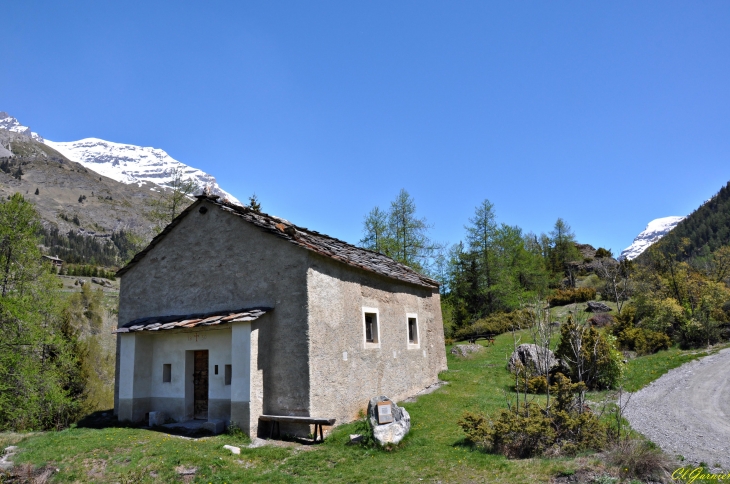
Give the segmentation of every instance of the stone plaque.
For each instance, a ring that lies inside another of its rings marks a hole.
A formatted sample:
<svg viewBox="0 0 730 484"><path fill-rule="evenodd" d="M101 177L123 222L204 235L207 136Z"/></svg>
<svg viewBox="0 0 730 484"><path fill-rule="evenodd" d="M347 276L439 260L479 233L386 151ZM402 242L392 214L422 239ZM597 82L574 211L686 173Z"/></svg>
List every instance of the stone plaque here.
<svg viewBox="0 0 730 484"><path fill-rule="evenodd" d="M377 402L378 418L378 423L382 425L383 424L389 423L393 422L393 418L392 411L391 402L386 400L387 401Z"/></svg>

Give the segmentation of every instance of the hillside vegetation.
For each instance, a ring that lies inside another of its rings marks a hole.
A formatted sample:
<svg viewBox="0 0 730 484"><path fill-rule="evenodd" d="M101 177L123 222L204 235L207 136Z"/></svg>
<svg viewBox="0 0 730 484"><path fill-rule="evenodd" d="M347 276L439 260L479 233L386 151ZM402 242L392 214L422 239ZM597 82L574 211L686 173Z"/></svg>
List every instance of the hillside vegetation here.
<svg viewBox="0 0 730 484"><path fill-rule="evenodd" d="M16 193L22 194L38 211L41 221L40 234L44 239L45 252L51 255L57 255L72 262L110 266L119 266L130 257L130 252L134 251L153 235L155 222L150 214L150 208L159 197L152 184L126 185L98 174L68 159L48 146L16 133L0 130L0 140L4 146L10 145L15 156L0 158L0 197L6 199Z"/></svg>
<svg viewBox="0 0 730 484"><path fill-rule="evenodd" d="M652 246L654 250L666 255L670 255L680 261L685 261L692 258L705 257L713 253L721 247L730 245L730 181L718 193L688 216L666 235ZM650 256L649 252L644 252L638 259L645 262Z"/></svg>

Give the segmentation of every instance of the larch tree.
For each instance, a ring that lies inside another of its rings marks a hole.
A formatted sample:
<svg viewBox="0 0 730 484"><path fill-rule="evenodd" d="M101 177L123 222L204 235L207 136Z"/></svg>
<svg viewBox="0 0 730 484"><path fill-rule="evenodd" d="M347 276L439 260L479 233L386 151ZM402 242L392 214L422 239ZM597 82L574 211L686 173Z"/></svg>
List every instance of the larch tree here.
<svg viewBox="0 0 730 484"><path fill-rule="evenodd" d="M575 244L575 236L569 224L561 218L558 218L550 235L551 248L549 254L550 267L553 272L557 274L562 273L568 277L570 285L575 286L575 275L571 269L572 267L571 263L580 260L581 256Z"/></svg>
<svg viewBox="0 0 730 484"><path fill-rule="evenodd" d="M389 231L388 218L388 214L376 206L365 216L363 224L363 237L360 241L360 246L386 255L390 255L392 249L393 241Z"/></svg>
<svg viewBox="0 0 730 484"><path fill-rule="evenodd" d="M401 189L397 197L390 205L390 210L386 212L378 207L373 208L364 218L363 227L363 237L360 241L361 246L388 256L420 272L429 271L431 260L436 252L442 246L431 241L428 235L429 226L425 218L419 218L416 214L415 202L405 189Z"/></svg>
<svg viewBox="0 0 730 484"><path fill-rule="evenodd" d="M438 246L432 243L428 236L428 231L430 227L427 223L425 218L417 218L416 213L416 207L415 202L405 189L401 189L397 197L391 204L388 220L389 231L393 241L393 245L391 257L400 262L421 272L426 267L428 259Z"/></svg>
<svg viewBox="0 0 730 484"><path fill-rule="evenodd" d="M156 223L156 229L158 233L167 225L173 221L191 202L191 196L199 187L191 178L185 178L183 168L178 166L171 169L168 173L172 180L162 190L159 197L152 205L152 210L149 215Z"/></svg>

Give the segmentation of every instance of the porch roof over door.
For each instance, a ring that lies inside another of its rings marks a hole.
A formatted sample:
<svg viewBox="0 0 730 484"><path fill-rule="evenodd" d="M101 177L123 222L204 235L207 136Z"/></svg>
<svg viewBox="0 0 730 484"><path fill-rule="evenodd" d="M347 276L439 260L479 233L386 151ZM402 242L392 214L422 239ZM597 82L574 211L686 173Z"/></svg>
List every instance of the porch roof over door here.
<svg viewBox="0 0 730 484"><path fill-rule="evenodd" d="M113 331L113 333L123 333L143 331L153 331L166 330L180 328L191 328L205 326L210 326L243 321L253 321L274 309L266 307L255 307L235 310L228 310L204 313L181 315L158 316L143 318L132 321Z"/></svg>

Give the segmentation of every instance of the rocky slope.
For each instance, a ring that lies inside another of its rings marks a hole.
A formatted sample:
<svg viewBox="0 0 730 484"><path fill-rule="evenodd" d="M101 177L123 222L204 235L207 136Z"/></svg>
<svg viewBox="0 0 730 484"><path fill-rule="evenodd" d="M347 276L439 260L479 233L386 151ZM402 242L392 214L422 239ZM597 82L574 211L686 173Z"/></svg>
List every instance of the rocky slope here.
<svg viewBox="0 0 730 484"><path fill-rule="evenodd" d="M41 216L44 225L47 229L56 228L63 234L73 231L95 237L108 237L113 231L130 230L144 237L152 236L153 222L147 218L148 207L157 194L151 190L153 184L126 185L92 171L79 164L68 159L60 153L23 132L0 130L0 146L13 153L11 157L0 156L0 196L6 197L18 192L34 203Z"/></svg>
<svg viewBox="0 0 730 484"><path fill-rule="evenodd" d="M621 252L619 259L627 259L632 260L636 258L650 246L662 238L681 222L686 217L680 216L671 216L653 220L647 225L646 229L635 238L632 244Z"/></svg>

